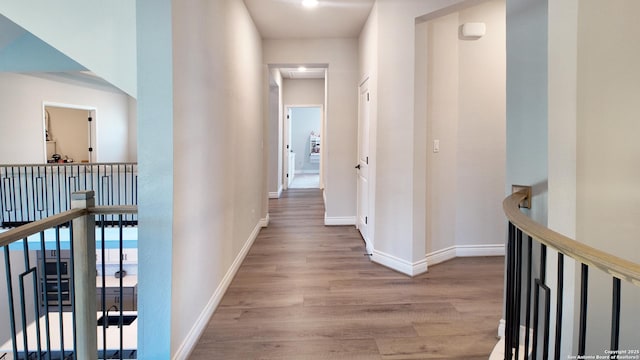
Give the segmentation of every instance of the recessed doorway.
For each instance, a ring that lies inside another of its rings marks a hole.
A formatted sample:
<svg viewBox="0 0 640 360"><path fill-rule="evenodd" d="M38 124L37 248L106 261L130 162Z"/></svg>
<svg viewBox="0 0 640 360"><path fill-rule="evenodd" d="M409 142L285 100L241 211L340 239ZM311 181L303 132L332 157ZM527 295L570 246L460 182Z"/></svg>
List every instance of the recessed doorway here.
<svg viewBox="0 0 640 360"><path fill-rule="evenodd" d="M322 106L288 106L286 111L287 117L288 131L287 136L289 148L289 188L320 188L320 172L322 140L321 132L322 126Z"/></svg>
<svg viewBox="0 0 640 360"><path fill-rule="evenodd" d="M95 161L95 125L95 109L87 107L53 104L44 104L44 124L45 150L45 161L49 163L87 163Z"/></svg>

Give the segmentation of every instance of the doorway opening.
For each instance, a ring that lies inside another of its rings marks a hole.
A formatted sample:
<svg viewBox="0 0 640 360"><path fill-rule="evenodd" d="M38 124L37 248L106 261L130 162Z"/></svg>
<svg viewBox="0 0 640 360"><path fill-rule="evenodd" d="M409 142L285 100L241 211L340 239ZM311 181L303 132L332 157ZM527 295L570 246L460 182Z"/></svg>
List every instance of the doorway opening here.
<svg viewBox="0 0 640 360"><path fill-rule="evenodd" d="M320 188L320 179L322 139L322 119L323 109L321 105L310 105L300 106L286 106L286 130L288 166L288 188L294 189L311 188Z"/></svg>
<svg viewBox="0 0 640 360"><path fill-rule="evenodd" d="M44 128L43 135L45 139L45 147L44 152L45 162L50 163L86 163L95 162L96 151L95 146L95 127L96 113L95 108L79 106L48 103L44 103L43 108Z"/></svg>

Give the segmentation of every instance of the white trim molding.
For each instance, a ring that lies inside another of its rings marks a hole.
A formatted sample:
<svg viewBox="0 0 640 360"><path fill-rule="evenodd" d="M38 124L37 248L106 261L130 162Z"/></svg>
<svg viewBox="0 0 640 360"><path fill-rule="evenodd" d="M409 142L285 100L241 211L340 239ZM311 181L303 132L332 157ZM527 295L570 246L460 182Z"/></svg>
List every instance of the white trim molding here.
<svg viewBox="0 0 640 360"><path fill-rule="evenodd" d="M505 256L505 248L504 244L490 244L488 245L461 245L453 246L432 252L426 255L426 261L429 266L434 265L459 257L471 257L494 256Z"/></svg>
<svg viewBox="0 0 640 360"><path fill-rule="evenodd" d="M271 214L267 213L265 218L262 218L259 223L260 227L264 228L268 227L270 219L270 215Z"/></svg>
<svg viewBox="0 0 640 360"><path fill-rule="evenodd" d="M456 257L456 246L452 246L447 248L435 251L426 255L426 261L429 266L441 263L452 259Z"/></svg>
<svg viewBox="0 0 640 360"><path fill-rule="evenodd" d="M352 225L356 225L356 217L354 216L340 217L328 217L326 213L325 212L324 223L327 226L337 226Z"/></svg>
<svg viewBox="0 0 640 360"><path fill-rule="evenodd" d="M427 270L427 263L426 258L413 263L389 254L374 249L371 257L371 261L372 261L396 271L413 277L426 272Z"/></svg>
<svg viewBox="0 0 640 360"><path fill-rule="evenodd" d="M283 191L283 189L282 185L280 185L277 192L269 192L269 198L272 199L276 199L280 198Z"/></svg>
<svg viewBox="0 0 640 360"><path fill-rule="evenodd" d="M197 344L199 339L222 299L225 293L258 235L264 220L260 220L256 225L252 232L217 288L186 337L174 355L172 360L178 360L187 359Z"/></svg>
<svg viewBox="0 0 640 360"><path fill-rule="evenodd" d="M493 256L505 256L505 244L490 244L486 245L456 245L456 257L470 257Z"/></svg>

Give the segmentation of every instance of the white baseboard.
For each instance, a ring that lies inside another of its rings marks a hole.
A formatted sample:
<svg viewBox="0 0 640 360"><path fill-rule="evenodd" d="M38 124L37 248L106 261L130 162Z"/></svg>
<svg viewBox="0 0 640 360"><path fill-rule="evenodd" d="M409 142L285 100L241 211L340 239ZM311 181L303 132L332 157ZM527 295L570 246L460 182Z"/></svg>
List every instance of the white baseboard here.
<svg viewBox="0 0 640 360"><path fill-rule="evenodd" d="M427 271L427 263L426 258L416 262L412 263L394 256L374 249L371 258L372 261L409 276L416 276L423 273Z"/></svg>
<svg viewBox="0 0 640 360"><path fill-rule="evenodd" d="M365 243L365 247L367 254L373 254L374 249L373 245L370 240L366 239L364 239Z"/></svg>
<svg viewBox="0 0 640 360"><path fill-rule="evenodd" d="M260 221L259 225L263 228L268 227L270 219L270 215L271 214L267 213L265 218L262 218Z"/></svg>
<svg viewBox="0 0 640 360"><path fill-rule="evenodd" d="M356 218L355 216L341 217L328 217L325 212L324 224L328 226L336 226L351 225L355 225L356 223Z"/></svg>
<svg viewBox="0 0 640 360"><path fill-rule="evenodd" d="M280 185L277 192L269 192L269 198L274 199L280 198L282 193L283 189L282 185Z"/></svg>
<svg viewBox="0 0 640 360"><path fill-rule="evenodd" d="M429 266L441 263L452 259L456 257L456 246L452 246L447 248L435 251L426 255L426 261Z"/></svg>
<svg viewBox="0 0 640 360"><path fill-rule="evenodd" d="M460 245L456 246L456 257L470 257L493 256L505 256L505 248L504 244L490 244L488 245Z"/></svg>
<svg viewBox="0 0 640 360"><path fill-rule="evenodd" d="M374 249L371 260L392 269L410 276L415 276L427 271L428 267L458 257L493 256L503 256L505 252L503 243L494 245L463 245L453 246L427 254L423 260L412 263L394 256Z"/></svg>
<svg viewBox="0 0 640 360"><path fill-rule="evenodd" d="M217 288L184 340L174 355L172 359L177 360L187 359L193 350L220 302L243 261L258 235L262 226L262 219L256 225L252 232Z"/></svg>
<svg viewBox="0 0 640 360"><path fill-rule="evenodd" d="M471 257L494 256L505 256L505 249L504 244L491 244L489 245L461 245L453 246L432 252L426 255L426 261L429 266L434 265L459 257Z"/></svg>
<svg viewBox="0 0 640 360"><path fill-rule="evenodd" d="M302 174L306 174L319 175L319 169L315 169L317 170L296 170L295 173L297 175Z"/></svg>

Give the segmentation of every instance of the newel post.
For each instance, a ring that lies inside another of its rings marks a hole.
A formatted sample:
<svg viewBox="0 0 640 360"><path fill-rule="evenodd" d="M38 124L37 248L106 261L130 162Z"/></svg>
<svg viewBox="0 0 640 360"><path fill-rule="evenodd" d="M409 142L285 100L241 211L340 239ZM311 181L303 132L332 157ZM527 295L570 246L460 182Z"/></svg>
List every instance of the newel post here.
<svg viewBox="0 0 640 360"><path fill-rule="evenodd" d="M96 253L95 230L95 216L90 214L73 219L73 252L74 286L76 321L77 345L76 351L77 359L86 359L90 360L97 359L97 332L96 287ZM73 209L87 209L95 206L94 191L73 192L71 199L71 205Z"/></svg>

